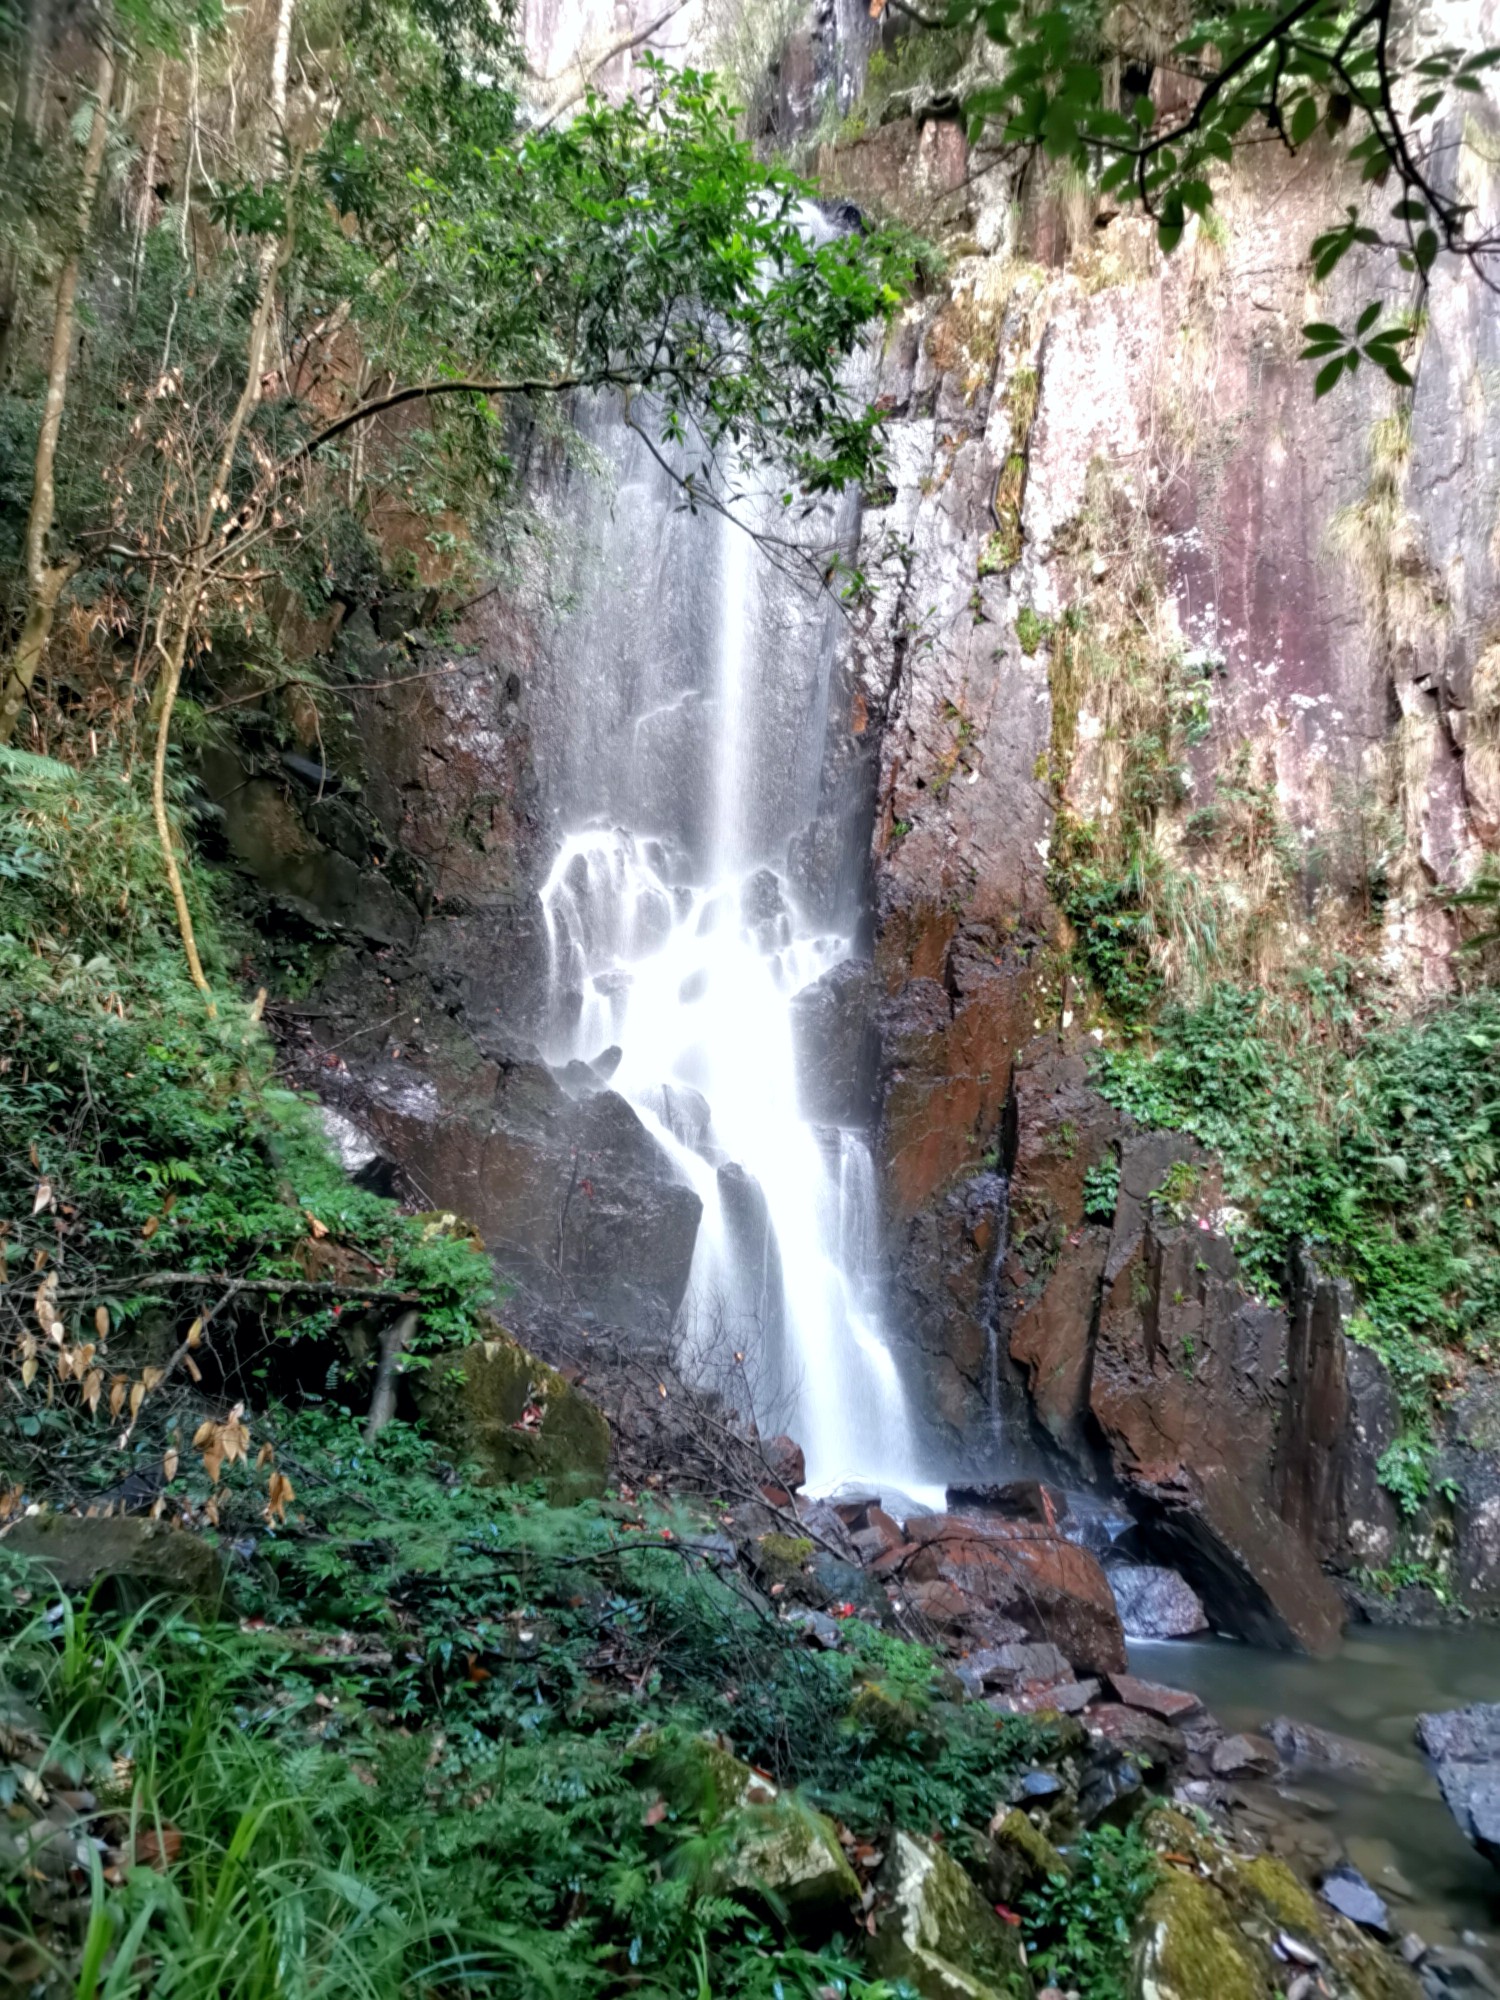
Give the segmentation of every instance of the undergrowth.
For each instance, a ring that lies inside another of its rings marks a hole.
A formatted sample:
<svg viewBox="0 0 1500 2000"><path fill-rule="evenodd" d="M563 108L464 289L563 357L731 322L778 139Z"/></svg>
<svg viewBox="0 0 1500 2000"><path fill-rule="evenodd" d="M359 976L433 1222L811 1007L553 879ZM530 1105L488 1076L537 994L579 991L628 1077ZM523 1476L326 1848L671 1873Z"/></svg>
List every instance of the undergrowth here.
<svg viewBox="0 0 1500 2000"><path fill-rule="evenodd" d="M1025 1765L1055 1748L1046 1725L951 1701L933 1655L852 1619L839 1652L811 1649L753 1595L701 1520L668 1508L609 1502L556 1511L523 1491L477 1490L399 1421L371 1447L345 1413L270 1414L283 1463L296 1466L302 1505L287 1526L226 1537L234 1622L207 1627L49 1600L35 1575L9 1563L0 1608L0 1687L7 1725L46 1745L47 1768L96 1793L74 1909L64 1911L0 1845L0 1911L46 1994L234 2000L394 1996L605 1994L896 1999L858 1970L857 1934L800 1936L772 1896L725 1887L732 1820L711 1803L657 1795L661 1747L714 1737L861 1834L982 1829ZM1021 1911L1034 1946L1054 1938L1089 2000L1111 2000L1074 1935L1083 1902L1052 1886ZM1088 1843L1081 1885L1112 1867L1112 1835Z"/></svg>
<svg viewBox="0 0 1500 2000"><path fill-rule="evenodd" d="M1105 1095L1146 1125L1188 1130L1223 1161L1227 1226L1251 1283L1268 1296L1281 1296L1293 1247L1307 1241L1356 1287L1361 1309L1348 1330L1381 1355L1397 1393L1403 1426L1378 1468L1404 1517L1416 1514L1431 1491L1435 1400L1453 1370L1452 1348L1493 1359L1500 1336L1500 994L1482 990L1410 1020L1390 1018L1353 1029L1336 994L1281 996L1224 983L1195 1006L1165 1008L1148 1041L1099 1054L1096 1078Z"/></svg>
<svg viewBox="0 0 1500 2000"><path fill-rule="evenodd" d="M287 1334L331 1326L339 1299L289 1291L272 1312L275 1281L411 1296L421 1302L421 1341L435 1347L466 1336L492 1288L487 1259L461 1231L433 1227L349 1182L324 1136L313 1105L275 1083L270 1040L227 976L215 930L211 880L196 866L183 870L218 998L212 1016L184 968L143 778L103 761L85 770L10 750L0 756L0 1228L15 1275L6 1289L31 1294L41 1276L55 1272L85 1318L103 1307L116 1334L154 1322L162 1334L215 1307L234 1315L233 1287L252 1286L256 1318ZM194 1275L192 1287L174 1286L173 1273Z"/></svg>

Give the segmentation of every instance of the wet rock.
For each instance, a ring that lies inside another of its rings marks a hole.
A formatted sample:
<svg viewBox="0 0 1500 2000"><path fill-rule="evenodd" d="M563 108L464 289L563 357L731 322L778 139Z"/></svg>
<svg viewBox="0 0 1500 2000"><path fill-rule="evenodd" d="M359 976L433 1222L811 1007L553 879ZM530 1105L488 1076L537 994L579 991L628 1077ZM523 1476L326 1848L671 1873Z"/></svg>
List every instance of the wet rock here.
<svg viewBox="0 0 1500 2000"><path fill-rule="evenodd" d="M0 1543L11 1555L43 1563L59 1588L78 1597L99 1585L105 1602L111 1598L125 1609L137 1609L153 1598L186 1601L208 1616L217 1615L223 1587L223 1570L217 1550L192 1533L138 1516L87 1517L47 1513L23 1516L7 1529Z"/></svg>
<svg viewBox="0 0 1500 2000"><path fill-rule="evenodd" d="M361 1080L361 1119L436 1203L470 1214L493 1255L543 1297L562 1297L632 1330L658 1333L671 1323L686 1288L701 1211L700 1198L680 1182L667 1157L629 1103L605 1087L574 1099L542 1063L517 1061L483 1067L469 1076L426 1077L398 1063L370 1069Z"/></svg>
<svg viewBox="0 0 1500 2000"><path fill-rule="evenodd" d="M1486 1962L1471 1950L1449 1947L1433 1946L1424 1950L1416 1964L1425 2000L1495 2000L1500 1994L1500 1979Z"/></svg>
<svg viewBox="0 0 1500 2000"><path fill-rule="evenodd" d="M1309 1540L1289 1528L1274 1506L1269 1473L1274 1457L1276 1387L1286 1362L1286 1317L1247 1298L1231 1246L1221 1236L1163 1214L1153 1198L1168 1174L1183 1166L1200 1177L1208 1170L1197 1148L1177 1134L1143 1133L1123 1141L1117 1210L1104 1277L1089 1397L1090 1409L1109 1444L1115 1472L1132 1494L1153 1552L1188 1578L1217 1629L1264 1644L1327 1653L1338 1645L1343 1607Z"/></svg>
<svg viewBox="0 0 1500 2000"><path fill-rule="evenodd" d="M1467 1838L1490 1861L1500 1867L1500 1704L1475 1704L1459 1710L1419 1715L1416 1730L1418 1743L1433 1761L1442 1797Z"/></svg>
<svg viewBox="0 0 1500 2000"><path fill-rule="evenodd" d="M1029 1479L996 1484L951 1485L945 1490L949 1511L993 1515L1003 1519L1039 1522L1052 1530L1069 1517L1069 1500L1064 1492L1039 1480Z"/></svg>
<svg viewBox="0 0 1500 2000"><path fill-rule="evenodd" d="M605 1416L558 1372L537 1360L495 1322L489 1323L481 1340L433 1355L431 1366L413 1379L415 1399L425 1424L457 1461L475 1460L488 1484L519 1484L540 1481L553 1505L569 1505L604 1492L610 1452L610 1432Z"/></svg>
<svg viewBox="0 0 1500 2000"><path fill-rule="evenodd" d="M1109 1565L1107 1573L1127 1638L1146 1640L1185 1638L1208 1630L1208 1620L1200 1599L1178 1572L1157 1565Z"/></svg>
<svg viewBox="0 0 1500 2000"><path fill-rule="evenodd" d="M1374 1776L1381 1768L1380 1760L1370 1749L1336 1733L1285 1717L1277 1717L1265 1726L1265 1733L1288 1765L1333 1772Z"/></svg>
<svg viewBox="0 0 1500 2000"><path fill-rule="evenodd" d="M1279 1759L1273 1746L1261 1738L1247 1734L1235 1734L1223 1738L1212 1750L1211 1764L1214 1775L1229 1776L1241 1774L1268 1775L1279 1768Z"/></svg>
<svg viewBox="0 0 1500 2000"><path fill-rule="evenodd" d="M1018 1934L997 1916L959 1864L934 1842L899 1831L893 1837L879 1884L883 1903L868 1956L875 1972L891 1980L904 1980L922 2000L1031 2000L1034 1988L1023 1962Z"/></svg>
<svg viewBox="0 0 1500 2000"><path fill-rule="evenodd" d="M811 1642L828 1651L839 1649L843 1642L843 1631L839 1621L825 1613L811 1609L794 1609L783 1614L783 1623L799 1631Z"/></svg>
<svg viewBox="0 0 1500 2000"><path fill-rule="evenodd" d="M847 959L795 995L790 1008L800 1112L812 1123L861 1128L868 1126L874 1116L878 1044L873 1024L875 985L872 966Z"/></svg>
<svg viewBox="0 0 1500 2000"><path fill-rule="evenodd" d="M914 1597L927 1586L923 1601L931 1616L934 1587L945 1592L943 1622L982 1643L998 1618L1027 1637L1054 1643L1073 1667L1092 1673L1125 1668L1124 1638L1107 1582L1095 1557L1037 1524L936 1515L913 1518L907 1528L917 1552L903 1565L903 1580L909 1579Z"/></svg>
<svg viewBox="0 0 1500 2000"><path fill-rule="evenodd" d="M1351 1921L1384 1937L1392 1935L1388 1908L1357 1869L1347 1864L1327 1872L1320 1886L1320 1893L1333 1909Z"/></svg>

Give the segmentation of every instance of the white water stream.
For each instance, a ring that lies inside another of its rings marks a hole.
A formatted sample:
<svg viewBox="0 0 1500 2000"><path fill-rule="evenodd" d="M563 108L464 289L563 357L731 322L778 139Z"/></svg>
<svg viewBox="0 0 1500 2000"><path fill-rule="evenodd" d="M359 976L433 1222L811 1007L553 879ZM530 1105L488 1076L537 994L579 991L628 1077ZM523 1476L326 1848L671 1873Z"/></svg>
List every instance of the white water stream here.
<svg viewBox="0 0 1500 2000"><path fill-rule="evenodd" d="M613 733L614 780L599 788L611 820L566 833L542 890L551 974L545 1056L555 1065L620 1053L608 1083L630 1102L704 1206L678 1332L686 1367L714 1381L744 1376L763 1428L786 1429L804 1447L811 1491L854 1482L941 1506L941 1490L921 1480L901 1378L882 1329L877 1196L871 1154L860 1131L813 1126L799 1104L793 998L852 952L852 936L811 923L786 877L787 846L807 820L806 786L789 783L788 763L816 770L826 715L826 663L807 657L828 643L822 615L787 614L785 578L771 574L755 542L731 522L699 519L695 560L713 562L715 615L687 627L712 657L691 662L689 686L664 690L653 662L619 659L608 681L634 696ZM675 757L635 758L627 780L618 777L619 746L685 718ZM681 654L684 638L625 612L615 638ZM637 548L644 528L637 514L625 525ZM683 798L700 802L685 821Z"/></svg>

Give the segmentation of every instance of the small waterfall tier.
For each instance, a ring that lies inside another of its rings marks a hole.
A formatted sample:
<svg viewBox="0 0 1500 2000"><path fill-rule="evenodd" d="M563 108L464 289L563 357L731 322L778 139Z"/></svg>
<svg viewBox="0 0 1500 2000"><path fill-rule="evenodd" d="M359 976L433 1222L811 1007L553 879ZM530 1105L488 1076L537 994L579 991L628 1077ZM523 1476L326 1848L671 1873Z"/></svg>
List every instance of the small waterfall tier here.
<svg viewBox="0 0 1500 2000"><path fill-rule="evenodd" d="M815 931L801 919L787 881L767 866L697 883L687 858L660 842L615 829L577 833L565 840L542 891L551 966L549 1061L612 1062L609 1084L630 1102L704 1207L679 1332L686 1365L711 1378L732 1363L745 1372L764 1422L785 1423L805 1448L811 1485L824 1490L853 1481L913 1492L919 1488L905 1395L881 1328L876 1193L871 1155L862 1133L808 1123L800 1108L793 1000L850 952L850 937Z"/></svg>

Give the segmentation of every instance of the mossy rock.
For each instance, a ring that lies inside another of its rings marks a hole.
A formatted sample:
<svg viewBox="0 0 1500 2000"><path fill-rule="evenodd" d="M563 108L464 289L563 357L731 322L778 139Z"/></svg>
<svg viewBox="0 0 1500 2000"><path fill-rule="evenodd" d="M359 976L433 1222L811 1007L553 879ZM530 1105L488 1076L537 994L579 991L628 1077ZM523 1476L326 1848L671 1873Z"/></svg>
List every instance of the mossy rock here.
<svg viewBox="0 0 1500 2000"><path fill-rule="evenodd" d="M1159 1807L1144 1817L1143 1830L1160 1853L1183 1856L1208 1879L1171 1866L1142 1914L1138 1954L1143 2000L1189 2000L1200 1991L1190 1980L1221 1947L1209 1918L1228 1929L1239 1962L1253 1969L1260 1983L1243 1990L1260 1997L1280 1993L1271 1946L1279 1932L1291 1933L1318 1955L1328 1990L1340 2000L1420 2000L1421 1987L1412 1971L1356 1928L1322 1905L1284 1861L1266 1854L1248 1856L1234 1852L1172 1807ZM1177 1886L1185 1883L1207 1893L1207 1903ZM1228 2000L1239 2000L1239 1988L1225 1987ZM1185 1986L1170 1983L1178 1975L1188 1979Z"/></svg>
<svg viewBox="0 0 1500 2000"><path fill-rule="evenodd" d="M809 1539L780 1532L771 1532L759 1537L755 1544L754 1566L767 1585L790 1585L805 1582L805 1569L813 1554L813 1544Z"/></svg>
<svg viewBox="0 0 1500 2000"><path fill-rule="evenodd" d="M1224 2000L1269 2000L1281 1989L1254 1944L1240 1932L1225 1896L1210 1882L1180 1869L1168 1869L1148 1900L1139 1923L1135 1988L1143 2000Z"/></svg>
<svg viewBox="0 0 1500 2000"><path fill-rule="evenodd" d="M489 1321L482 1338L466 1346L439 1352L415 1383L415 1400L424 1425L456 1459L477 1463L486 1484L540 1483L552 1505L569 1505L604 1493L610 1452L610 1432L603 1414L554 1370L532 1356L497 1323Z"/></svg>
<svg viewBox="0 0 1500 2000"><path fill-rule="evenodd" d="M893 1837L881 1884L886 1903L868 1957L879 1976L904 1981L924 2000L1033 2000L1034 1986L1024 1963L1018 1933L997 1916L959 1864L938 1844L898 1831Z"/></svg>
<svg viewBox="0 0 1500 2000"><path fill-rule="evenodd" d="M743 1806L733 1817L734 1847L723 1886L746 1892L760 1892L794 1917L830 1916L859 1904L861 1886L842 1847L834 1823L793 1796L780 1795L767 1804Z"/></svg>
<svg viewBox="0 0 1500 2000"><path fill-rule="evenodd" d="M842 1848L834 1823L779 1787L712 1738L661 1730L639 1740L630 1754L647 1782L678 1816L725 1833L724 1860L716 1871L716 1888L761 1895L795 1919L832 1917L860 1901L860 1884Z"/></svg>
<svg viewBox="0 0 1500 2000"><path fill-rule="evenodd" d="M137 1516L91 1517L57 1514L24 1516L7 1531L0 1545L11 1554L45 1564L59 1588L74 1596L83 1596L97 1585L103 1598L131 1611L156 1598L192 1605L203 1617L217 1617L223 1590L223 1570L217 1550L189 1531Z"/></svg>
<svg viewBox="0 0 1500 2000"><path fill-rule="evenodd" d="M1026 1893L1038 1887L1050 1877L1065 1877L1071 1872L1059 1851L1019 1808L1013 1806L992 1826L983 1877L995 1900L1013 1908Z"/></svg>

